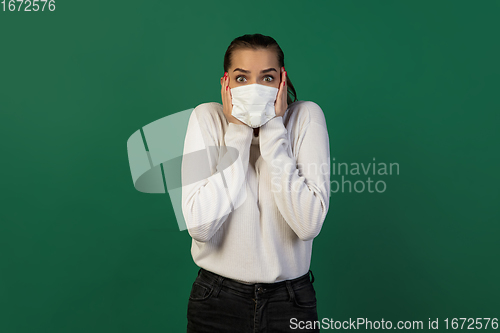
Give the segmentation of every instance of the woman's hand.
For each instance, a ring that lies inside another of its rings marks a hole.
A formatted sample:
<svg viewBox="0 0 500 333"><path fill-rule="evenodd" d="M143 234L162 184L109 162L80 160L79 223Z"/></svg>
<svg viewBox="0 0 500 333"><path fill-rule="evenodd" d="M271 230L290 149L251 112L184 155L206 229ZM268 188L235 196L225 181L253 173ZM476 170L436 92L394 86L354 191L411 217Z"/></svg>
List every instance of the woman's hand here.
<svg viewBox="0 0 500 333"><path fill-rule="evenodd" d="M288 109L287 96L286 72L283 66L281 69L281 80L279 89L275 103L275 109L276 117L280 117L279 116L283 117L285 113L285 111Z"/></svg>
<svg viewBox="0 0 500 333"><path fill-rule="evenodd" d="M229 77L227 72L225 72L224 76L221 80L221 95L223 107L223 112L228 122L247 126L249 126L244 123L232 115L232 99L231 92L229 86Z"/></svg>

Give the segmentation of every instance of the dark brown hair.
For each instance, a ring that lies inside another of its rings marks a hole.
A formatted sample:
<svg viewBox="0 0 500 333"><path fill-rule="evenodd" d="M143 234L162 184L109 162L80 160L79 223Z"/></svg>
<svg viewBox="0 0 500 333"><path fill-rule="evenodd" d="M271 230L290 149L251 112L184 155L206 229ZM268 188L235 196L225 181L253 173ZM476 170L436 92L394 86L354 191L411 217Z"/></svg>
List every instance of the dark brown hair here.
<svg viewBox="0 0 500 333"><path fill-rule="evenodd" d="M277 55L280 68L279 74L281 71L281 67L284 67L284 53L273 37L261 35L263 34L248 34L235 38L231 43L227 49L224 58L224 72L227 72L231 65L231 55L235 50L244 49L252 49L256 50L269 48L275 50ZM288 74L286 75L287 85L287 102L289 106L291 104L297 100L297 94Z"/></svg>

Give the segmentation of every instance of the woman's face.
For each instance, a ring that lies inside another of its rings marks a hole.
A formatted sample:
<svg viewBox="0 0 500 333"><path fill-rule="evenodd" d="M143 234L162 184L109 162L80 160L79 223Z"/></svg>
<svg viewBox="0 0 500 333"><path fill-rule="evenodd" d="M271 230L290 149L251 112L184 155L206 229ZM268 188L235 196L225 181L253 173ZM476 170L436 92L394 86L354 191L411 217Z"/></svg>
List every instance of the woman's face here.
<svg viewBox="0 0 500 333"><path fill-rule="evenodd" d="M263 85L278 88L281 80L281 71L275 51L264 49L255 50L251 49L241 49L233 52L231 61L232 65L227 72L230 78L229 83L229 88L233 88L245 85L253 84L257 83Z"/></svg>

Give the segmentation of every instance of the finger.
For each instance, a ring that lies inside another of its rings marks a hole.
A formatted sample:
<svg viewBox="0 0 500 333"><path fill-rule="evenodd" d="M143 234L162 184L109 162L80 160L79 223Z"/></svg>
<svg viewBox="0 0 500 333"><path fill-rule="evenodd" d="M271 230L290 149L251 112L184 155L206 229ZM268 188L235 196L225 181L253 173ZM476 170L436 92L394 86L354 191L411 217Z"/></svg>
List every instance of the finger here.
<svg viewBox="0 0 500 333"><path fill-rule="evenodd" d="M223 86L222 86L224 102L227 106L227 94L226 90L227 82L227 77L225 75L223 82Z"/></svg>
<svg viewBox="0 0 500 333"><path fill-rule="evenodd" d="M229 74L226 78L226 84L227 88L226 93L226 97L228 105L228 111L230 115L232 112L232 99L231 90L229 86L229 80L230 82Z"/></svg>
<svg viewBox="0 0 500 333"><path fill-rule="evenodd" d="M221 80L221 96L223 99L224 95L224 89L225 77L222 77Z"/></svg>
<svg viewBox="0 0 500 333"><path fill-rule="evenodd" d="M227 113L229 105L228 107L227 91L227 87L228 85L227 81L228 79L227 74L224 78L223 92L224 94L224 101L226 112Z"/></svg>
<svg viewBox="0 0 500 333"><path fill-rule="evenodd" d="M274 104L280 103L282 94L283 82L283 70L281 73L281 80L278 88L279 90L277 94L276 103Z"/></svg>
<svg viewBox="0 0 500 333"><path fill-rule="evenodd" d="M287 98L288 94L287 77L287 73L288 72L284 71L284 84L283 91L284 89L283 95L283 99L284 109L288 108L287 107Z"/></svg>
<svg viewBox="0 0 500 333"><path fill-rule="evenodd" d="M283 69L282 76L282 81L280 85L280 89L279 93L280 97L280 101L283 100L284 96L285 94L286 96L286 79L285 72Z"/></svg>
<svg viewBox="0 0 500 333"><path fill-rule="evenodd" d="M280 103L282 98L283 92L283 86L280 84L279 90L277 96L276 100L279 104Z"/></svg>
<svg viewBox="0 0 500 333"><path fill-rule="evenodd" d="M284 82L285 80L284 87L284 101L286 104L288 92L287 79L287 73L285 70L285 78Z"/></svg>

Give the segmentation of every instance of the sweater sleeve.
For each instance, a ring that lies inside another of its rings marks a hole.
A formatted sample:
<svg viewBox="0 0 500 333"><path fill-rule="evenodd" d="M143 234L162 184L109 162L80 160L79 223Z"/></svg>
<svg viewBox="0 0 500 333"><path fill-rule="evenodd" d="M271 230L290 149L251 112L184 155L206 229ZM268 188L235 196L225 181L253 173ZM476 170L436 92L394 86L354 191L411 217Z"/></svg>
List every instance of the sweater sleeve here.
<svg viewBox="0 0 500 333"><path fill-rule="evenodd" d="M246 197L246 176L249 160L249 153L252 136L252 130L249 126L229 123L224 138L225 145L222 141L222 121L226 121L210 103L204 103L194 109L189 120L185 139L181 170L182 186L182 209L188 232L193 239L202 242L208 242L227 219L228 215L242 203Z"/></svg>
<svg viewBox="0 0 500 333"><path fill-rule="evenodd" d="M287 130L284 125L282 117L275 117L262 126L260 132L260 148L263 159L270 165L271 181L271 187L277 207L288 224L301 240L307 241L315 238L320 232L329 207L330 191L330 161L329 140L324 113L316 103L307 101L301 103L300 107L292 112L301 112L296 116L301 118L295 131L299 131L297 140L294 148L297 159L291 154L290 143L287 137Z"/></svg>

